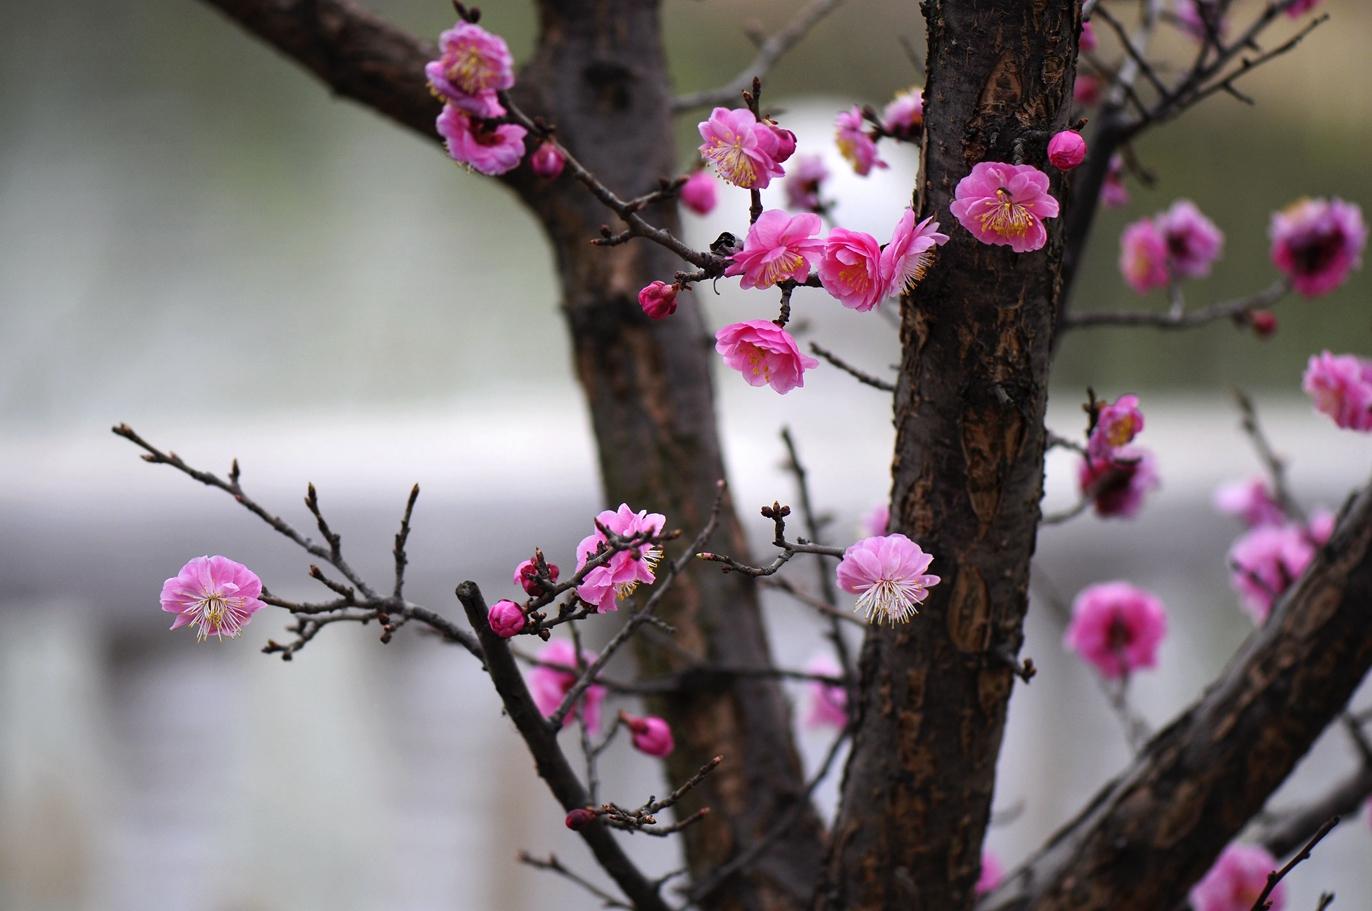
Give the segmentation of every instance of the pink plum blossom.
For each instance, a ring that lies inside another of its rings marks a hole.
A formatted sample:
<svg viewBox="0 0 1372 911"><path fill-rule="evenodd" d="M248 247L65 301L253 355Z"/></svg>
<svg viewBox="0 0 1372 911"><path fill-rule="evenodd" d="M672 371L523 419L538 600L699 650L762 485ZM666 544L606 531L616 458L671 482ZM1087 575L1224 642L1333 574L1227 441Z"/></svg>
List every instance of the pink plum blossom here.
<svg viewBox="0 0 1372 911"><path fill-rule="evenodd" d="M1167 242L1153 219L1144 218L1127 225L1121 236L1120 269L1125 280L1137 293L1144 294L1153 289L1166 287L1170 280L1167 262Z"/></svg>
<svg viewBox="0 0 1372 911"><path fill-rule="evenodd" d="M1265 623L1275 602L1302 574L1314 558L1318 544L1307 531L1295 523L1281 526L1266 525L1253 528L1234 543L1228 554L1232 584L1240 594L1243 607L1257 625Z"/></svg>
<svg viewBox="0 0 1372 911"><path fill-rule="evenodd" d="M498 601L489 608L488 615L488 623L491 629L497 636L508 639L516 635L525 627L527 619L522 609L514 602L507 599L503 599Z"/></svg>
<svg viewBox="0 0 1372 911"><path fill-rule="evenodd" d="M1000 884L1004 876L1004 871L996 855L988 850L984 850L981 857L980 871L978 879L974 887L974 895L981 896L995 890Z"/></svg>
<svg viewBox="0 0 1372 911"><path fill-rule="evenodd" d="M878 505L864 518L862 525L865 535L873 537L886 535L889 530L890 511L887 504L883 503Z"/></svg>
<svg viewBox="0 0 1372 911"><path fill-rule="evenodd" d="M1216 490L1212 501L1215 508L1220 512L1237 517L1249 528L1267 525L1282 525L1288 518L1273 494L1266 480L1261 477L1254 477L1247 480L1223 484Z"/></svg>
<svg viewBox="0 0 1372 911"><path fill-rule="evenodd" d="M1089 586L1081 591L1074 601L1072 618L1064 638L1064 645L1096 668L1105 679L1117 679L1127 676L1136 670L1155 667L1158 648L1167 631L1167 614L1160 600L1145 590L1123 581L1113 581Z"/></svg>
<svg viewBox="0 0 1372 911"><path fill-rule="evenodd" d="M1074 100L1084 107L1092 107L1100 101L1101 93L1101 82L1094 74L1078 72L1074 80L1073 91Z"/></svg>
<svg viewBox="0 0 1372 911"><path fill-rule="evenodd" d="M754 386L768 385L777 392L783 394L804 385L803 372L818 366L819 361L801 353L791 335L770 321L756 320L727 325L716 333L716 351L721 354L726 364L742 374L746 382Z"/></svg>
<svg viewBox="0 0 1372 911"><path fill-rule="evenodd" d="M831 175L819 155L803 155L797 157L790 173L783 185L787 201L787 207L794 210L817 212L825 207L821 197L821 185Z"/></svg>
<svg viewBox="0 0 1372 911"><path fill-rule="evenodd" d="M545 141L538 147L530 158L530 166L534 173L540 177L550 180L556 179L562 172L565 166L566 158L560 147L553 141Z"/></svg>
<svg viewBox="0 0 1372 911"><path fill-rule="evenodd" d="M884 109L881 120L883 130L896 136L908 138L916 136L923 123L924 113L924 102L922 89L913 87L897 93Z"/></svg>
<svg viewBox="0 0 1372 911"><path fill-rule="evenodd" d="M440 35L440 58L425 65L425 71L431 91L440 100L465 112L483 118L497 117L506 113L496 98L496 92L511 88L514 84L513 60L505 40L472 23L460 22Z"/></svg>
<svg viewBox="0 0 1372 911"><path fill-rule="evenodd" d="M1105 206L1113 208L1121 207L1129 203L1129 193L1123 182L1123 176L1124 164L1122 156L1117 153L1111 157L1105 179L1102 185L1100 200Z"/></svg>
<svg viewBox="0 0 1372 911"><path fill-rule="evenodd" d="M1223 37L1228 24L1221 15L1218 7L1213 0L1175 0L1174 9L1177 23L1181 30L1197 40L1206 40L1212 31L1216 37Z"/></svg>
<svg viewBox="0 0 1372 911"><path fill-rule="evenodd" d="M543 586L537 579L537 568L535 560L531 558L520 563L514 571L513 580L515 584L520 586L529 596L538 596L543 594ZM548 578L555 582L559 576L559 566L545 562Z"/></svg>
<svg viewBox="0 0 1372 911"><path fill-rule="evenodd" d="M937 247L947 243L949 236L939 232L940 225L930 216L916 224L913 209L907 207L896 225L890 241L881 252L881 271L884 282L883 296L894 296L913 289L923 278L935 260Z"/></svg>
<svg viewBox="0 0 1372 911"><path fill-rule="evenodd" d="M928 598L928 590L940 582L940 577L926 573L933 559L905 535L898 533L864 538L847 548L836 570L837 584L845 591L859 595L855 609L865 612L868 622L906 623L918 613L918 605Z"/></svg>
<svg viewBox="0 0 1372 911"><path fill-rule="evenodd" d="M1090 53L1097 49L1099 42L1092 23L1089 19L1082 22L1081 32L1079 40L1079 51L1083 53Z"/></svg>
<svg viewBox="0 0 1372 911"><path fill-rule="evenodd" d="M1144 428L1144 418L1139 406L1138 396L1125 394L1113 403L1105 402L1097 404L1095 423L1088 441L1088 455L1097 460L1109 458L1132 441Z"/></svg>
<svg viewBox="0 0 1372 911"><path fill-rule="evenodd" d="M1365 432L1372 431L1372 360L1363 359L1351 354L1335 355L1326 350L1310 358L1303 377L1302 388L1313 400L1316 410L1332 418L1338 427Z"/></svg>
<svg viewBox="0 0 1372 911"><path fill-rule="evenodd" d="M1223 234L1189 199L1176 200L1169 209L1157 216L1158 226L1166 242L1169 264L1174 274L1191 278L1206 277L1209 273L1212 265L1223 249Z"/></svg>
<svg viewBox="0 0 1372 911"><path fill-rule="evenodd" d="M1047 233L1041 220L1057 216L1059 211L1058 201L1049 194L1049 177L1033 166L981 161L957 184L950 210L960 223L982 243L1010 246L1017 254L1041 249L1047 241Z"/></svg>
<svg viewBox="0 0 1372 911"><path fill-rule="evenodd" d="M262 585L259 577L245 566L226 557L217 555L196 557L187 562L175 576L164 581L160 596L161 610L175 615L171 631L190 625L195 627L197 641L202 642L213 636L219 640L237 638L255 613L266 605L261 599Z"/></svg>
<svg viewBox="0 0 1372 911"><path fill-rule="evenodd" d="M1344 283L1351 271L1361 266L1361 256L1369 233L1359 206L1336 198L1328 199L1301 199L1272 216L1269 229L1271 244L1270 255L1275 266L1291 280L1294 290L1307 297L1315 297L1330 293Z"/></svg>
<svg viewBox="0 0 1372 911"><path fill-rule="evenodd" d="M676 312L678 289L676 285L657 280L650 283L638 292L638 301L643 312L650 318L656 320L664 319Z"/></svg>
<svg viewBox="0 0 1372 911"><path fill-rule="evenodd" d="M851 164L858 176L867 176L873 168L887 168L888 164L879 158L875 142L864 129L864 121L861 109L856 105L840 113L836 116L836 144L840 154Z"/></svg>
<svg viewBox="0 0 1372 911"><path fill-rule="evenodd" d="M601 613L617 611L617 601L628 597L640 583L651 584L655 581L654 570L663 553L660 544L646 541L617 552L605 563L590 570L576 589L578 597ZM665 516L641 510L636 512L624 502L615 510L604 510L596 516L598 527L578 544L576 551L578 573L608 540L599 526L624 539L643 535L660 536L665 524Z"/></svg>
<svg viewBox="0 0 1372 911"><path fill-rule="evenodd" d="M1057 170L1067 171L1077 168L1085 160L1087 152L1087 143L1080 133L1070 130L1057 132L1050 140L1047 147L1048 160Z"/></svg>
<svg viewBox="0 0 1372 911"><path fill-rule="evenodd" d="M765 289L788 279L802 283L808 278L811 267L824 253L825 241L816 235L822 230L822 221L818 215L806 212L792 216L779 208L764 212L749 229L742 250L734 255L725 270L725 276L742 275L741 288Z"/></svg>
<svg viewBox="0 0 1372 911"><path fill-rule="evenodd" d="M731 109L716 106L709 119L697 126L704 143L698 148L701 156L714 167L720 178L731 184L747 189L762 189L767 187L773 177L781 177L786 173L780 165L795 149L794 135L767 123L759 122L753 113L745 108Z"/></svg>
<svg viewBox="0 0 1372 911"><path fill-rule="evenodd" d="M541 663L529 671L527 680L531 696L538 710L546 717L551 717L578 679L576 652L571 644L562 640L552 640L539 653L538 659ZM588 686L566 717L574 718L583 713L588 730L593 732L599 729L601 705L607 692L602 685L594 683ZM584 649L581 653L582 665L589 666L598 656Z"/></svg>
<svg viewBox="0 0 1372 911"><path fill-rule="evenodd" d="M437 130L444 139L450 158L483 174L494 176L508 172L518 165L525 152L524 139L527 132L524 127L513 124L500 124L492 127L475 121L453 105L446 105L437 120Z"/></svg>
<svg viewBox="0 0 1372 911"><path fill-rule="evenodd" d="M1277 861L1264 847L1233 842L1223 852L1201 881L1194 886L1189 896L1192 911L1251 911L1267 885L1268 875L1277 869ZM1268 896L1271 911L1282 911L1286 903L1284 884L1279 882Z"/></svg>
<svg viewBox="0 0 1372 911"><path fill-rule="evenodd" d="M807 684L807 699L809 707L804 725L809 728L830 727L842 729L848 724L847 693L845 687L811 679ZM843 676L842 670L834 660L826 655L817 655L807 664L806 671L811 674L838 678Z"/></svg>
<svg viewBox="0 0 1372 911"><path fill-rule="evenodd" d="M1103 518L1132 518L1141 509L1146 492L1160 485L1152 455L1146 450L1131 446L1116 450L1112 457L1105 459L1083 459L1078 478L1080 491L1092 500L1096 514Z"/></svg>
<svg viewBox="0 0 1372 911"><path fill-rule="evenodd" d="M622 716L630 731L633 747L646 755L662 758L672 754L675 745L672 731L667 721L656 716L635 717L626 713Z"/></svg>
<svg viewBox="0 0 1372 911"><path fill-rule="evenodd" d="M1321 0L1298 0L1287 7L1285 11L1287 16L1294 19L1298 18L1318 5Z"/></svg>
<svg viewBox="0 0 1372 911"><path fill-rule="evenodd" d="M702 169L693 173L682 186L679 192L682 203L690 210L699 215L707 215L714 209L717 203L717 189L715 179L707 172Z"/></svg>
<svg viewBox="0 0 1372 911"><path fill-rule="evenodd" d="M817 270L823 287L846 308L863 312L870 311L879 305L884 296L886 284L881 273L881 248L875 238L866 233L835 227L826 240Z"/></svg>

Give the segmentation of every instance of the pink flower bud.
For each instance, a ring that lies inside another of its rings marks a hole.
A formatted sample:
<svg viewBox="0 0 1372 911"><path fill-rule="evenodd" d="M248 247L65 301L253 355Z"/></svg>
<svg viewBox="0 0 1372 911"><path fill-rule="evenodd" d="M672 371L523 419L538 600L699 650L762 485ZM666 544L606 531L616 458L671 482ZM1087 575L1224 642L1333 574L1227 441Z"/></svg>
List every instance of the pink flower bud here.
<svg viewBox="0 0 1372 911"><path fill-rule="evenodd" d="M530 159L530 166L537 176L551 180L555 179L562 173L565 163L565 155L557 144L551 141L545 141L535 151Z"/></svg>
<svg viewBox="0 0 1372 911"><path fill-rule="evenodd" d="M596 820L597 815L592 809L586 808L576 808L567 813L565 820L565 824L567 828L575 831L579 831Z"/></svg>
<svg viewBox="0 0 1372 911"><path fill-rule="evenodd" d="M1100 82L1095 76L1085 73L1079 73L1076 77L1073 88L1074 100L1081 105L1089 107L1098 103L1101 95L1101 87Z"/></svg>
<svg viewBox="0 0 1372 911"><path fill-rule="evenodd" d="M717 200L716 181L707 171L700 170L692 174L682 186L679 192L682 203L690 210L702 216L710 213L716 205Z"/></svg>
<svg viewBox="0 0 1372 911"><path fill-rule="evenodd" d="M638 296L639 303L645 314L652 319L663 319L673 314L677 306L676 299L678 292L677 286L661 281L654 281L641 289Z"/></svg>
<svg viewBox="0 0 1372 911"><path fill-rule="evenodd" d="M544 593L543 587L537 579L537 569L535 561L531 558L520 563L515 570L513 580L516 584L521 586L526 593L532 596L538 596ZM553 564L546 564L548 578L556 582L559 576L559 568Z"/></svg>
<svg viewBox="0 0 1372 911"><path fill-rule="evenodd" d="M1254 332L1259 338L1266 339L1271 337L1277 330L1279 324L1276 316L1271 310L1257 310L1250 313L1250 324Z"/></svg>
<svg viewBox="0 0 1372 911"><path fill-rule="evenodd" d="M639 718L625 714L623 717L631 732L633 746L641 752L654 757L666 757L674 750L674 741L670 727L664 719L654 716Z"/></svg>
<svg viewBox="0 0 1372 911"><path fill-rule="evenodd" d="M514 602L507 599L502 599L490 607L488 615L488 622L493 632L502 638L511 638L520 632L526 625L526 618L521 608Z"/></svg>
<svg viewBox="0 0 1372 911"><path fill-rule="evenodd" d="M1051 139L1047 147L1049 161L1056 168L1063 171L1068 171L1077 167L1084 161L1087 151L1087 145L1083 137L1075 131L1067 130L1056 133Z"/></svg>

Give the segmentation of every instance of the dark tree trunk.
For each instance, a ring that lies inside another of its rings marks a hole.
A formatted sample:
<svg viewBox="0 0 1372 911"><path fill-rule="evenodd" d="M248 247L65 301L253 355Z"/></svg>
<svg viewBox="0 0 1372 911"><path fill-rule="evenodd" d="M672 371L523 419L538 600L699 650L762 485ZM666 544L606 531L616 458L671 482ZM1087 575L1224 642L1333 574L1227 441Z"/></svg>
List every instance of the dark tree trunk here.
<svg viewBox="0 0 1372 911"><path fill-rule="evenodd" d="M896 444L892 506L893 528L908 533L936 558L932 570L943 578L918 618L905 627L871 629L863 649L859 728L846 773L821 908L953 911L971 906L1013 676L997 652L1016 653L1021 643L1029 564L1040 514L1047 377L1060 265L1061 219L1050 220L1048 247L1029 255L979 243L948 215L955 184L979 161L1012 161L1014 142L1028 132L1061 129L1068 114L1080 6L1071 0L931 0L925 4L929 45L920 213L938 215L951 237L926 281L903 303L901 372L895 402ZM1043 167L1041 139L1029 143L1029 162Z"/></svg>

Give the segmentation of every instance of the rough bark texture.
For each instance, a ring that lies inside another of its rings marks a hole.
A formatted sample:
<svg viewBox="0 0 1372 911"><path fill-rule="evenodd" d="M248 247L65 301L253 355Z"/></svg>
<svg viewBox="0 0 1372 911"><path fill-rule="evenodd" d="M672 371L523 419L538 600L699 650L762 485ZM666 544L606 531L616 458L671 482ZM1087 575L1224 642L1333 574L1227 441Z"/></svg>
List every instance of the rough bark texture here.
<svg viewBox="0 0 1372 911"><path fill-rule="evenodd" d="M1299 583L1285 597L1266 626L1248 640L1218 680L1193 707L1151 740L1139 758L981 906L996 911L1144 911L1175 907L1227 843L1260 808L1352 696L1372 662L1368 609L1372 602L1372 486L1367 487L1344 514L1333 537ZM1273 844L1290 851L1311 832L1271 832Z"/></svg>
<svg viewBox="0 0 1372 911"><path fill-rule="evenodd" d="M817 904L826 909L950 910L970 907L1013 674L996 652L1016 653L1021 643L1029 560L1034 545L1042 482L1045 392L1060 262L1061 220L1052 220L1047 248L1027 255L979 243L954 223L932 273L903 306L901 371L895 402L896 443L892 513L894 527L911 535L936 557L932 570L942 577L919 618L899 629L872 628L863 647L859 727L845 777L825 888ZM1011 0L925 3L929 40L920 211L953 223L948 208L956 184L978 161L1012 161L1015 141L1033 131L1060 129L1068 113L1079 10L1070 0L1028 3ZM1041 139L1027 143L1028 162L1043 166Z"/></svg>

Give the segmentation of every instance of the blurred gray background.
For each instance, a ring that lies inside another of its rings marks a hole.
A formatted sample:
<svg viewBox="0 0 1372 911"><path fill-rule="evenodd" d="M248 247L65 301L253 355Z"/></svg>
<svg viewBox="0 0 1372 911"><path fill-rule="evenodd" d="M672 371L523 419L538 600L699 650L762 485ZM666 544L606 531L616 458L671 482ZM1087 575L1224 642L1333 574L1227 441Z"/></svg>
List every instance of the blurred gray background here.
<svg viewBox="0 0 1372 911"><path fill-rule="evenodd" d="M13 5L0 40L0 723L0 909L458 909L593 908L593 900L513 862L521 846L591 872L591 860L567 832L478 669L467 656L407 630L383 648L372 630L331 628L289 665L256 652L285 626L280 611L263 612L239 642L198 646L156 608L160 583L192 555L224 552L256 569L276 592L313 597L303 556L221 495L143 462L107 428L122 420L200 466L222 471L238 456L249 491L302 527L309 523L298 497L312 480L357 567L382 579L405 491L422 483L412 542L411 597L452 615L454 582L473 577L495 597L508 593L511 568L537 544L565 566L601 501L587 418L572 376L549 257L535 225L495 183L461 172L430 146L328 93L211 11L189 0ZM1226 389L1253 389L1303 502L1336 506L1372 464L1368 439L1336 430L1298 395L1300 371L1311 351L1372 349L1372 278L1361 272L1331 298L1282 305L1280 333L1265 343L1224 324L1183 336L1114 331L1069 336L1057 365L1050 426L1076 434L1084 388L1141 394L1165 484L1133 524L1083 518L1040 536L1038 579L1068 597L1084 584L1122 576L1159 592L1172 614L1160 668L1136 681L1138 707L1160 725L1199 692L1251 629L1227 586L1223 555L1238 528L1207 505L1216 483L1256 471ZM1128 291L1114 266L1120 226L1188 195L1227 232L1226 252L1211 279L1187 287L1192 304L1255 291L1275 277L1266 255L1267 213L1302 195L1336 194L1372 206L1369 8L1352 0L1326 0L1335 20L1247 83L1257 109L1220 97L1139 145L1160 183L1100 220L1076 307L1165 306ZM729 462L740 507L791 496L776 431L792 426L837 542L854 537L859 517L886 496L891 432L886 398L827 367L786 398L717 374ZM1014 697L998 804L1025 812L990 835L991 848L1012 866L1126 761L1129 749L1090 674L1060 648L1061 619L1040 604L1025 648L1042 673ZM824 153L837 175L838 221L885 237L908 195L917 163L909 150L887 150L892 169L864 182L853 177L832 150L833 113L917 82L896 36L923 42L913 2L852 0L776 70L767 90L806 151ZM797 2L665 0L676 84L686 90L721 82L751 56L744 24L779 25ZM1313 907L1319 889L1336 889L1340 907L1372 907L1366 820L1349 820L1292 879L1293 908ZM893 327L881 315L845 312L818 291L798 292L795 307L815 338L874 370L898 356ZM800 667L822 646L813 619L789 603L768 605L780 663ZM1336 733L1324 740L1273 806L1290 805L1354 762ZM648 759L611 751L606 796L637 803L661 786ZM419 33L434 35L453 20L446 1L375 2L372 7ZM529 3L489 3L485 21L524 55L533 35ZM746 193L721 188L721 209L686 226L696 243L743 224ZM702 302L715 324L769 313L772 303L726 288ZM1049 459L1049 510L1071 503L1073 463L1061 453ZM655 872L674 866L673 845L637 838L632 845ZM805 732L802 743L812 766L826 749L826 732ZM691 152L695 118L682 119L681 153Z"/></svg>

